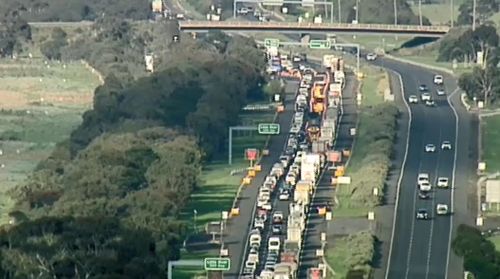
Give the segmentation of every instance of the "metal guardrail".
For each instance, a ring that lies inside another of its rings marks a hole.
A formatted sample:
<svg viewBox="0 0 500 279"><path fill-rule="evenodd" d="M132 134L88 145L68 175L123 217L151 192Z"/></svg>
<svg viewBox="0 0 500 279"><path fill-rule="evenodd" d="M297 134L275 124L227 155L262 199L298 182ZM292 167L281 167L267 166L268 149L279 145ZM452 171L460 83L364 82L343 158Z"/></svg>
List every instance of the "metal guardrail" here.
<svg viewBox="0 0 500 279"><path fill-rule="evenodd" d="M426 33L443 34L447 33L451 28L447 26L430 26L408 25L373 24L359 24L337 23L315 23L271 22L256 22L218 21L179 21L179 27L181 30L198 29L275 29L287 29L294 30L298 29L303 30L320 30L343 29L346 31L353 30L382 31Z"/></svg>

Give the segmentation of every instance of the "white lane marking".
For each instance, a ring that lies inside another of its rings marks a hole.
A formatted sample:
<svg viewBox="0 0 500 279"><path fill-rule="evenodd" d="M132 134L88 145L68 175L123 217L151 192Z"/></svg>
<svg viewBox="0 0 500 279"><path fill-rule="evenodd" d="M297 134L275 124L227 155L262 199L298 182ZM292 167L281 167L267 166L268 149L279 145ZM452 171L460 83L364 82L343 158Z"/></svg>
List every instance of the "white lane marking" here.
<svg viewBox="0 0 500 279"><path fill-rule="evenodd" d="M451 194L450 209L451 213L450 216L450 223L449 236L447 256L445 270L445 278L448 278L448 272L451 249L451 242L453 227L454 200L455 179L456 165L457 161L458 145L459 117L457 112L451 101L450 101L454 94L456 94L459 90L458 86L452 93L448 96L447 101L449 105L452 109L454 113L455 117L455 140L453 166L452 175Z"/></svg>
<svg viewBox="0 0 500 279"><path fill-rule="evenodd" d="M416 216L412 216L412 223L411 227L409 247L407 255L407 261L405 275L405 279L408 278L410 270L411 260L411 255L413 246L415 227L416 220ZM415 214L417 210L416 206L417 200L417 195L419 190L419 186L415 188L413 198L413 209L412 214ZM422 165L423 159L421 153L419 160L418 174L417 175L421 173L429 173L427 174L431 173L427 171L422 171ZM425 149L425 145L427 144L425 140L425 136L424 138L423 136L421 144L419 144L419 147ZM425 107L423 108L424 112L424 118L427 118L427 114L425 112ZM421 83L415 79L413 79L416 85ZM430 181L430 176L429 179Z"/></svg>
<svg viewBox="0 0 500 279"><path fill-rule="evenodd" d="M412 118L411 111L406 99L404 92L404 87L401 75L397 72L392 70L390 71L398 76L400 82L401 92L402 97L408 113L409 118L408 123L406 136L407 138L404 156L400 173L397 184L397 188L396 197L393 215L393 223L391 237L389 252L388 257L388 261L385 278L388 279L391 261L391 257L393 249L394 240L396 225L397 212L399 201L399 197L404 170L406 166L407 157L409 148L410 134L410 129L412 122Z"/></svg>
<svg viewBox="0 0 500 279"><path fill-rule="evenodd" d="M430 261L432 253L433 227L434 229L435 220L436 216L437 216L435 211L436 201L436 197L437 185L439 174L440 159L440 155L443 150L442 149L438 151L437 158L437 163L436 165L434 175L435 173L434 195L433 195L431 204L432 204L431 210L432 214L432 218L430 230L430 236L428 244L428 252L426 266L426 274L425 278L427 279L429 275L430 269ZM442 141L442 125L439 125L439 140L437 144L436 148L439 148L439 143L443 142ZM438 111L440 115L442 111ZM441 118L440 116L438 117Z"/></svg>

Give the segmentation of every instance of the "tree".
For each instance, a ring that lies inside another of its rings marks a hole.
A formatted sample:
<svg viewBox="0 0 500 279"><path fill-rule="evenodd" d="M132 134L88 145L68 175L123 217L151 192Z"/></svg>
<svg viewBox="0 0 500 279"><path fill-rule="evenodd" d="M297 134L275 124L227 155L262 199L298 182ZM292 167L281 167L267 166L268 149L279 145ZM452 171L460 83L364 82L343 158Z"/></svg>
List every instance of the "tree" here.
<svg viewBox="0 0 500 279"><path fill-rule="evenodd" d="M495 101L496 97L500 94L500 72L498 68L489 65L483 68L479 67L475 67L472 73L466 73L460 76L459 81L459 87L466 92L469 98L475 98L478 100L484 101L485 106Z"/></svg>
<svg viewBox="0 0 500 279"><path fill-rule="evenodd" d="M476 4L476 8L477 24L483 24L490 16L499 11L499 3L495 0L477 0ZM473 20L473 1L464 1L459 7L459 13L457 21L458 25L471 25Z"/></svg>

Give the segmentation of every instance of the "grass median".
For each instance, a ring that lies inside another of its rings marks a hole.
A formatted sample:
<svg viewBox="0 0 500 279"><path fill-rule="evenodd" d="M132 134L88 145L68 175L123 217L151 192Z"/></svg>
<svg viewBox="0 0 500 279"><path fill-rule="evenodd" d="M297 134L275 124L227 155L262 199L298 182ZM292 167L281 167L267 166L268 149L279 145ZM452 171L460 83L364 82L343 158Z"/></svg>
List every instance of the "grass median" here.
<svg viewBox="0 0 500 279"><path fill-rule="evenodd" d="M396 118L398 111L394 104L384 101L384 93L389 87L388 77L385 71L372 67L363 81L361 89L363 100L358 116L358 122L357 133L352 154L347 170L347 175L351 176L352 183L348 185L341 185L337 187L336 194L338 204L333 213L337 217L359 217L366 216L369 211L379 204L380 198L373 195L373 188L378 188L381 194L390 164L390 156L396 129Z"/></svg>
<svg viewBox="0 0 500 279"><path fill-rule="evenodd" d="M491 116L483 118L481 130L482 136L482 160L486 162L486 166L488 173L492 173L500 171L500 115Z"/></svg>
<svg viewBox="0 0 500 279"><path fill-rule="evenodd" d="M327 278L332 279L355 278L367 278L371 271L371 264L374 254L374 238L370 232L364 231L354 234L334 239L331 246L327 251L326 258L327 263L333 269L334 273L333 275L330 271Z"/></svg>

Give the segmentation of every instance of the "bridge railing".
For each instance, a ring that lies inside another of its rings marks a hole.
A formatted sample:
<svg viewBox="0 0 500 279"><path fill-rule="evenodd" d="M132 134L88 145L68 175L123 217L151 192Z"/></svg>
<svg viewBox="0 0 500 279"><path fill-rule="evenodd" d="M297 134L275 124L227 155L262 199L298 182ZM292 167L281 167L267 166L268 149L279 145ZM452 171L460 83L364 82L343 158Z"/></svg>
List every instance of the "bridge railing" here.
<svg viewBox="0 0 500 279"><path fill-rule="evenodd" d="M432 32L440 32L445 33L449 31L450 27L446 26L431 26L409 25L374 24L360 24L338 23L309 23L287 22L250 22L228 21L183 21L179 23L181 29L186 28L233 28L237 27L242 28L249 28L270 29L279 28L302 29L332 29L332 28L349 30L350 29L357 30L361 29L372 30L407 31Z"/></svg>

